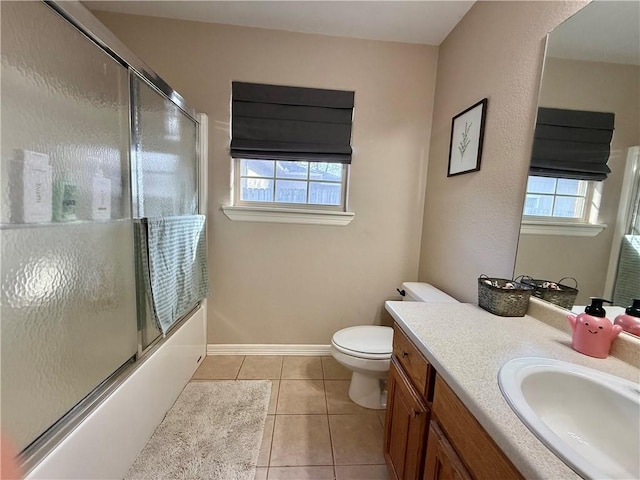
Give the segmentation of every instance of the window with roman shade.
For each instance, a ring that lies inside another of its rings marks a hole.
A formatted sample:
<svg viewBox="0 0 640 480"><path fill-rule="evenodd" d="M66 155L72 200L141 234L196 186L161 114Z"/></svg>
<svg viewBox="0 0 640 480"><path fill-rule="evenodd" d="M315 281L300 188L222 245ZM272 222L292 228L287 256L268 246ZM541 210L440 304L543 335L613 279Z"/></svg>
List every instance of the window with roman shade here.
<svg viewBox="0 0 640 480"><path fill-rule="evenodd" d="M614 128L614 114L610 113L548 108L539 108L535 131L530 172L532 176L594 181L604 181L610 172L607 162L610 154L610 145Z"/></svg>
<svg viewBox="0 0 640 480"><path fill-rule="evenodd" d="M348 184L352 154L351 135L355 92L351 91L232 82L231 135L230 153L233 158L232 164L233 180L231 205L223 205L223 211L228 218L235 221L311 224L319 225L346 226L353 220L355 213L348 211Z"/></svg>
<svg viewBox="0 0 640 480"><path fill-rule="evenodd" d="M233 158L282 160L287 161L330 162L345 164L350 164L352 155L351 140L352 116L354 104L354 91L346 91L232 82L232 138L230 152Z"/></svg>

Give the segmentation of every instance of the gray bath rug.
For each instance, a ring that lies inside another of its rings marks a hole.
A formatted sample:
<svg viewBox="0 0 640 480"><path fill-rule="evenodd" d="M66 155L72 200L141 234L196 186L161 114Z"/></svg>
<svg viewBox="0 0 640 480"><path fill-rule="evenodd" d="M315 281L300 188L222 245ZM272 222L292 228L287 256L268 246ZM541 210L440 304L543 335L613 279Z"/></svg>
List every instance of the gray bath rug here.
<svg viewBox="0 0 640 480"><path fill-rule="evenodd" d="M187 385L154 433L126 475L125 480L147 480L172 479L194 480L198 479L237 480L253 480L267 414L271 387L271 381L212 381L208 382L192 382Z"/></svg>

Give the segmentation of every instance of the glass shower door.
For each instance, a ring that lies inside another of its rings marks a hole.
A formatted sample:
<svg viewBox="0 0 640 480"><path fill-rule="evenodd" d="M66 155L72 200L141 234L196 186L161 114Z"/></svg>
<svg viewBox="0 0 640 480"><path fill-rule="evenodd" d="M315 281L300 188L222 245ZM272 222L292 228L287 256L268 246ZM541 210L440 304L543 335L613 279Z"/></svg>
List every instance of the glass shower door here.
<svg viewBox="0 0 640 480"><path fill-rule="evenodd" d="M137 333L132 218L130 213L128 71L42 2L1 2L1 190L0 218L1 282L0 312L2 377L1 381L2 429L19 449L25 448L134 355L137 350Z"/></svg>
<svg viewBox="0 0 640 480"><path fill-rule="evenodd" d="M632 304L633 299L640 297L640 147L634 146L629 149L628 161L623 187L624 192L626 182L630 184L629 195L629 204L620 206L627 210L626 214L627 223L624 227L624 235L620 238L614 237L614 241L620 241L619 253L613 293L613 299L614 305L627 306Z"/></svg>
<svg viewBox="0 0 640 480"><path fill-rule="evenodd" d="M132 141L133 162L136 174L134 185L134 218L148 218L198 214L198 191L197 122L133 71L131 75L133 136ZM151 309L143 283L139 279L139 316L141 324L143 349L150 345L161 333L151 315Z"/></svg>

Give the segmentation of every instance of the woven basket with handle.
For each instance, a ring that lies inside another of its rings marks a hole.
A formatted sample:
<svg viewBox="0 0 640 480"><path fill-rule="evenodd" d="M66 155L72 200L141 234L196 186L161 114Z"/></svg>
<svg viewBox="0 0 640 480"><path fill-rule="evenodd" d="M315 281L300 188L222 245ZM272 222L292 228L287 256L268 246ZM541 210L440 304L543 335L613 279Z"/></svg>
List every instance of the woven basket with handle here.
<svg viewBox="0 0 640 480"><path fill-rule="evenodd" d="M482 274L478 279L478 302L480 307L496 315L510 317L519 317L524 316L527 310L529 299L534 290L533 286L518 281L498 278L492 278ZM512 285L515 288L506 288L508 284Z"/></svg>
<svg viewBox="0 0 640 480"><path fill-rule="evenodd" d="M534 290L533 295L538 298L557 305L563 308L571 310L574 305L578 292L578 284L576 279L572 277L563 277L557 282L553 282L548 280L538 279L533 279L532 277L522 276L520 282L533 286ZM574 283L574 287L561 283L570 280ZM555 284L558 288L549 288L548 284Z"/></svg>

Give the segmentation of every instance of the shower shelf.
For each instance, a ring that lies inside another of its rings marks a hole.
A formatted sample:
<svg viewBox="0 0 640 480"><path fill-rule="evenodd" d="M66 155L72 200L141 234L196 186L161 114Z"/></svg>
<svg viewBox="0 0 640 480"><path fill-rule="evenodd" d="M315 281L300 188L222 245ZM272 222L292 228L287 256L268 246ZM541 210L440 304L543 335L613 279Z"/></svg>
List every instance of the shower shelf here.
<svg viewBox="0 0 640 480"><path fill-rule="evenodd" d="M23 229L46 228L53 227L74 226L92 224L103 224L127 222L133 220L129 218L122 219L98 220L81 220L66 222L52 222L30 223L26 224L20 223L0 223L0 230L16 230Z"/></svg>

